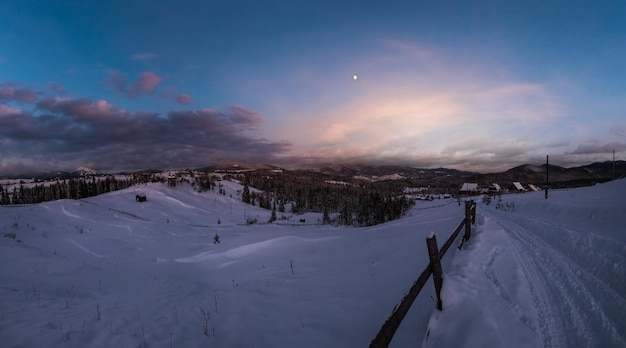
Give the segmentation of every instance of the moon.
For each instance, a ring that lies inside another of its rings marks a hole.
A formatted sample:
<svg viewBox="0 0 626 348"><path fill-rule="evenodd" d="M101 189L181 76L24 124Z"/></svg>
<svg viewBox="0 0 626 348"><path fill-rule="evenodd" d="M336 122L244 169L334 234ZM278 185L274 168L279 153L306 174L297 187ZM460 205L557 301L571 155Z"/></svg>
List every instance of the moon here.
<svg viewBox="0 0 626 348"><path fill-rule="evenodd" d="M354 78L352 79L356 81L358 79L358 75L357 74L353 74L352 78Z"/></svg>

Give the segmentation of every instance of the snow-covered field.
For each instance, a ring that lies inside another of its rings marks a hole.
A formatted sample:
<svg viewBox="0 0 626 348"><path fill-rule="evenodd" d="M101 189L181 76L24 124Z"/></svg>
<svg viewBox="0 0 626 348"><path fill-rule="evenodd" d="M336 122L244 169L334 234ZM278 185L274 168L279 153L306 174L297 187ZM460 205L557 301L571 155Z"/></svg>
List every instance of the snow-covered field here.
<svg viewBox="0 0 626 348"><path fill-rule="evenodd" d="M7 347L363 347L368 345L399 300L428 262L424 238L434 231L441 244L461 220L464 210L455 200L418 202L408 217L366 229L317 225L318 214L296 216L265 225L271 212L241 203L234 192L242 187L235 183L224 182L228 194L196 193L189 186L168 187L157 183L77 201L66 200L19 207L0 207L0 234L15 233L17 239L0 237L0 346ZM626 179L588 188L552 192L546 201L542 192L502 196L505 202L514 203L515 210L503 211L480 203L473 237L462 251L452 247L444 259L443 311L434 310L433 287L430 281L419 296L393 340L392 346L465 347L539 346L560 347L584 346L623 347L626 341L626 198ZM135 203L136 189L146 194L148 202ZM245 225L248 217L257 217L259 224ZM213 243L216 233L221 243Z"/></svg>

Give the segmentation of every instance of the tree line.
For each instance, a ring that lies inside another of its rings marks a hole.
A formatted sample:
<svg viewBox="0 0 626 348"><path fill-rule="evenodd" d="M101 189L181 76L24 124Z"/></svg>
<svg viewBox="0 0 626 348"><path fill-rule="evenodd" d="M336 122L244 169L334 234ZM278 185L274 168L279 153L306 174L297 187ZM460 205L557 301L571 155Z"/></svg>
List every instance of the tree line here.
<svg viewBox="0 0 626 348"><path fill-rule="evenodd" d="M404 215L415 202L402 193L403 187L394 182L368 182L342 177L335 177L324 174L311 172L292 172L288 171L278 172L263 170L257 170L243 173L237 178L243 182L242 202L257 205L263 208L272 209L273 213L277 210L283 213L288 206L291 213L298 214L309 212L322 213L322 223L327 224L370 226L397 219ZM251 191L248 187L253 187L262 192Z"/></svg>
<svg viewBox="0 0 626 348"><path fill-rule="evenodd" d="M0 204L5 205L26 204L30 204L62 199L80 199L90 197L109 192L124 189L140 183L144 183L153 179L138 175L134 175L121 178L117 178L113 176L107 176L103 178L87 177L60 179L53 182L38 183L26 186L23 184L16 186L11 190L6 187L1 187L0 200Z"/></svg>
<svg viewBox="0 0 626 348"><path fill-rule="evenodd" d="M266 170L257 170L243 173L223 175L224 180L236 179L244 185L240 196L244 203L255 205L272 211L270 222L276 219L276 212L299 214L310 212L322 213L322 224L370 226L401 218L415 202L402 193L403 186L394 181L384 182L369 182L342 177L336 177L320 173L292 171L275 172ZM67 178L49 182L15 186L11 189L4 187L0 188L0 205L30 204L62 199L82 199L148 182L165 182L164 178L153 173L131 174L120 178L116 176ZM219 190L219 194L226 194L217 178L207 172L185 181L201 190Z"/></svg>

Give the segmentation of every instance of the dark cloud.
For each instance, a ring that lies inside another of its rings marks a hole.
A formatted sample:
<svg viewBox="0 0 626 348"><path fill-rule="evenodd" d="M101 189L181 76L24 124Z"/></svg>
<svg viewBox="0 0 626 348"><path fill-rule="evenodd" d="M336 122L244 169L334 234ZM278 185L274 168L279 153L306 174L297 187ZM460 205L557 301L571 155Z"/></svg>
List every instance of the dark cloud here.
<svg viewBox="0 0 626 348"><path fill-rule="evenodd" d="M108 86L114 90L129 96L137 96L154 92L155 88L162 80L156 73L150 71L139 73L138 79L133 83L129 83L128 76L117 71L112 71L105 82Z"/></svg>
<svg viewBox="0 0 626 348"><path fill-rule="evenodd" d="M614 151L619 152L626 151L626 143L609 143L607 144L591 144L579 145L574 151L566 153L572 155L580 155L603 154L609 154Z"/></svg>
<svg viewBox="0 0 626 348"><path fill-rule="evenodd" d="M38 166L42 167L46 164L55 163L70 169L87 164L99 170L127 170L149 168L176 168L197 167L220 161L233 160L238 161L267 162L289 150L292 144L284 141L274 142L255 135L264 119L260 113L241 106L235 106L222 110L208 109L185 111L170 111L164 115L155 113L126 111L106 102L87 99L48 98L37 101L35 112L29 113L5 107L0 114L0 156L15 163L25 159L39 158Z"/></svg>
<svg viewBox="0 0 626 348"><path fill-rule="evenodd" d="M7 102L30 103L34 103L38 98L38 93L34 90L30 88L26 87L19 83L7 82L9 83L0 83L0 102Z"/></svg>

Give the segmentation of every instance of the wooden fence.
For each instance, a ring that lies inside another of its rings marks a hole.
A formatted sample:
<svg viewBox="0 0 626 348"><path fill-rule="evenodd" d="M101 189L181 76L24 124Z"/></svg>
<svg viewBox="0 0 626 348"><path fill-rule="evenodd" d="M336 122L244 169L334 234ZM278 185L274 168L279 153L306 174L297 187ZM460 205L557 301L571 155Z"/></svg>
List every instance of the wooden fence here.
<svg viewBox="0 0 626 348"><path fill-rule="evenodd" d="M370 348L388 347L396 331L419 293L432 274L433 277L437 300L437 307L440 311L443 307L440 294L443 280L442 275L442 270L440 261L459 234L464 228L464 234L458 249L471 237L471 225L475 223L476 215L476 203L471 200L465 201L465 215L463 219L441 248L442 249L438 249L437 243L435 235L429 236L426 240L430 261L398 305L394 309L391 315L383 325L377 335L370 343Z"/></svg>

